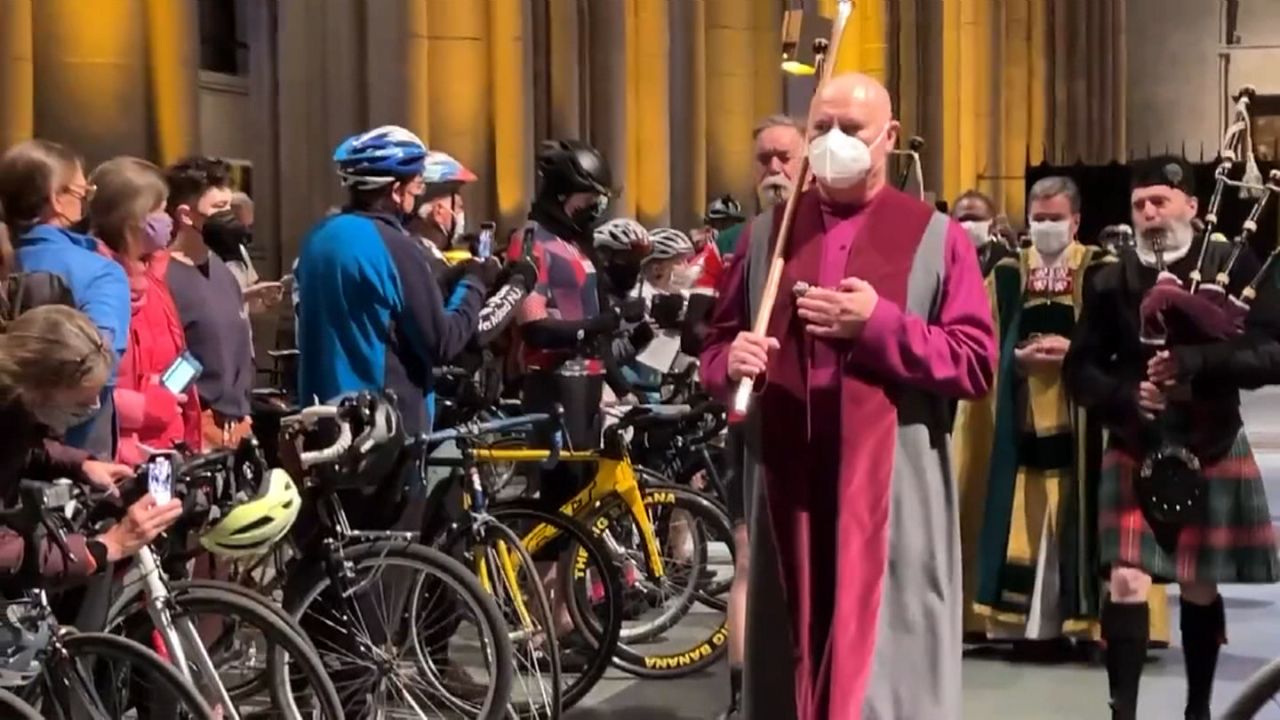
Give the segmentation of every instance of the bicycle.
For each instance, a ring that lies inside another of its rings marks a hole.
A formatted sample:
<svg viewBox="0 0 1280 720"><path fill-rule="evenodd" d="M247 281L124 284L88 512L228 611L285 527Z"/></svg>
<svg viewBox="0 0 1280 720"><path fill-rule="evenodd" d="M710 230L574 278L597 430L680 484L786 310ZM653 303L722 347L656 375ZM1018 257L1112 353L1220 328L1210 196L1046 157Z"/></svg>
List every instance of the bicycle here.
<svg viewBox="0 0 1280 720"><path fill-rule="evenodd" d="M172 665L140 643L110 633L80 632L59 626L44 589L26 591L20 601L10 600L6 611L21 617L22 626L42 629L36 634L47 637L46 646L40 649L45 659L38 680L18 690L18 696L41 713L62 720L114 720L130 716L212 720L215 716L195 687ZM21 480L19 487L21 505L16 509L0 511L0 523L32 538L40 529L71 564L78 562L66 541L63 525L52 511L64 512L74 501L74 488L68 481L51 484ZM127 667L117 668L113 662L127 663Z"/></svg>
<svg viewBox="0 0 1280 720"><path fill-rule="evenodd" d="M568 594L568 609L576 627L584 629L597 652L611 644L613 618L623 613L656 608L661 610L655 619L621 628L612 664L639 677L660 678L681 677L711 666L727 651L728 630L725 618L690 645L673 652L646 653L638 645L656 639L682 621L699 597L710 543L718 542L727 548L729 573L733 566L732 534L727 514L711 500L691 490L672 485L631 463L625 431L643 429L668 420L643 408L635 408L604 430L602 450L549 450L476 447L463 451L463 463L575 461L597 465L594 480L553 514L526 499L504 502L489 507L492 516L521 533L525 549L534 557L566 534L579 544L573 572L576 588ZM681 535L691 546L679 550L680 557L663 558L659 536ZM601 601L615 595L614 581L625 585L624 607L602 612ZM607 555L601 556L573 530L580 527L603 540ZM587 566L612 569L599 574L587 573ZM674 591L672 605L665 604L667 591ZM683 523L694 526L677 534ZM669 573L668 563L679 569Z"/></svg>
<svg viewBox="0 0 1280 720"><path fill-rule="evenodd" d="M511 641L497 604L465 566L442 552L419 543L414 532L353 530L338 494L360 492L368 475L360 469L378 443L367 433L372 413L394 407L393 398L362 392L334 404L309 407L283 421L281 451L287 466L294 465L313 497L312 536L281 577L285 611L303 624L334 678L346 708L371 701L380 709L402 709L425 715L425 706L448 716L495 720L506 716L513 680ZM466 616L445 618L439 631L423 631L418 615L438 605ZM474 658L488 667L487 682L460 676L459 661ZM407 571L409 575L384 584L383 576ZM461 624L470 618L474 632L460 632ZM378 598L391 604L379 609L372 606ZM459 640L461 647L445 647L450 640Z"/></svg>
<svg viewBox="0 0 1280 720"><path fill-rule="evenodd" d="M343 718L342 704L318 654L294 619L258 594L231 583L190 578L187 564L199 554L186 551L202 521L214 509L214 499L223 487L261 487L267 471L253 439L246 439L236 451L219 450L174 467L174 494L193 510L169 531L171 551L162 563L151 547L143 548L137 556L138 578L127 585L108 613L107 630L156 643L181 671L221 707L225 718L241 718L241 711L275 709L284 717ZM261 650L245 637L244 629L261 636L266 645ZM270 702L268 708L255 707L255 698L265 689ZM243 675L227 683L221 676L232 673ZM136 480L145 482L145 470ZM234 478L237 473L251 477Z"/></svg>
<svg viewBox="0 0 1280 720"><path fill-rule="evenodd" d="M1251 720L1259 715L1266 706L1273 705L1280 707L1280 658L1270 662L1247 679L1243 688L1228 706L1221 716L1222 720Z"/></svg>

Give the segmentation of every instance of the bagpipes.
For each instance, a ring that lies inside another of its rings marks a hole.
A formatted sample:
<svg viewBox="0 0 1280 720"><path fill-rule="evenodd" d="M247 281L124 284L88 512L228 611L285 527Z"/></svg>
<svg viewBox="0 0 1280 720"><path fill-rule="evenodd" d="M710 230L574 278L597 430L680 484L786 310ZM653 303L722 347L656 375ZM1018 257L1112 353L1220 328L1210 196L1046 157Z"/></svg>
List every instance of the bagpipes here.
<svg viewBox="0 0 1280 720"><path fill-rule="evenodd" d="M1264 184L1253 154L1249 105L1257 91L1247 85L1235 98L1234 119L1224 135L1212 195L1205 216L1200 250L1195 268L1189 275L1189 287L1166 268L1164 237L1150 240L1158 274L1156 284L1144 294L1139 313L1142 343L1156 353L1170 346L1203 345L1243 335L1246 317L1260 285L1280 251L1271 252L1250 282L1233 295L1230 286L1231 271L1256 231L1258 220L1273 194L1280 193L1280 171L1273 170ZM1182 524L1200 509L1203 486L1199 459L1187 448L1170 437L1163 412L1148 427L1152 449L1144 459L1135 485L1145 512L1151 518L1167 524ZM1230 241L1217 230L1221 200L1227 186L1238 188L1242 198L1256 199L1238 235ZM1229 177L1234 165L1242 159L1246 167L1239 181ZM1207 279L1205 262L1213 256L1220 265ZM1230 249L1209 251L1229 243Z"/></svg>

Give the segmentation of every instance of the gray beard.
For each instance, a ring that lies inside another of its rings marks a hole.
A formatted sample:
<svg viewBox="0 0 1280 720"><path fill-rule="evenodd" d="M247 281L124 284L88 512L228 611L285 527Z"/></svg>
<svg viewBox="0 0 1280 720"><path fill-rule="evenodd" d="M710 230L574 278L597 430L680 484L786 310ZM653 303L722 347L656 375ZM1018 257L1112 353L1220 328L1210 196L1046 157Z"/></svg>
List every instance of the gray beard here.
<svg viewBox="0 0 1280 720"><path fill-rule="evenodd" d="M1188 222L1170 225L1163 234L1163 261L1165 265L1174 263L1186 256L1190 250L1194 235L1194 231ZM1143 264L1155 268L1157 256L1153 243L1147 234L1143 233L1138 236L1135 246L1136 253Z"/></svg>
<svg viewBox="0 0 1280 720"><path fill-rule="evenodd" d="M792 189L791 183L782 176L774 175L761 182L756 191L758 205L761 212L767 211L777 205L782 205L787 201Z"/></svg>

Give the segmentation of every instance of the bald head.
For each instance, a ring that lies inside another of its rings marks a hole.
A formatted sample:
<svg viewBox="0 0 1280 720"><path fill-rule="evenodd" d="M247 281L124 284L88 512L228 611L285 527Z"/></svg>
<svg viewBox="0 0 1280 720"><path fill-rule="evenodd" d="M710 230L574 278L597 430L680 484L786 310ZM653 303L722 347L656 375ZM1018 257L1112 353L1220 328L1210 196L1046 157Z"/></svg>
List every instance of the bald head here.
<svg viewBox="0 0 1280 720"><path fill-rule="evenodd" d="M831 199L842 202L857 202L867 199L884 186L886 158L897 140L898 124L893 119L892 101L886 88L876 78L860 73L846 73L830 77L819 88L811 105L807 131L810 143L837 127L844 134L861 140L870 148L871 166L864 180L851 187L837 188L823 182L820 158L811 157L822 191ZM836 150L837 142L818 143L818 149L822 150L829 146Z"/></svg>

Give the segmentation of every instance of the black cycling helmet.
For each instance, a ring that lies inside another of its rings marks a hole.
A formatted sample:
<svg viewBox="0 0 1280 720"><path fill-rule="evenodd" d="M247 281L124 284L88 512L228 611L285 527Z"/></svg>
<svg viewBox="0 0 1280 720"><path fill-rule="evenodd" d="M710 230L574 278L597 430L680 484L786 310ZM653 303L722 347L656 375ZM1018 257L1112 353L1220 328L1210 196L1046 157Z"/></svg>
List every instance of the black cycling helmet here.
<svg viewBox="0 0 1280 720"><path fill-rule="evenodd" d="M598 151L586 143L575 140L545 141L536 159L538 179L538 196L551 195L561 197L578 192L592 192L611 197L617 195L608 163Z"/></svg>
<svg viewBox="0 0 1280 720"><path fill-rule="evenodd" d="M709 205L703 222L708 225L724 222L741 222L746 219L741 206L731 195L726 194L713 200Z"/></svg>

